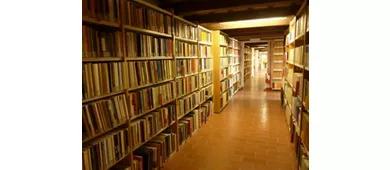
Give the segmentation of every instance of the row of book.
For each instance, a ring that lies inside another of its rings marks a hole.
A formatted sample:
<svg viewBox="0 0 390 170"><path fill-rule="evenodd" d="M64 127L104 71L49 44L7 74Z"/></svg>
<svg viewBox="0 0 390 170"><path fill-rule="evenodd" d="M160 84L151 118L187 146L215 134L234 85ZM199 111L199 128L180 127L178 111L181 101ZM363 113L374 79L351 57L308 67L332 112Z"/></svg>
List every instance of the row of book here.
<svg viewBox="0 0 390 170"><path fill-rule="evenodd" d="M239 51L237 49L229 48L227 50L227 54L231 56L237 56Z"/></svg>
<svg viewBox="0 0 390 170"><path fill-rule="evenodd" d="M176 60L176 66L177 72L176 70L177 76L184 76L190 74L197 73L198 71L198 59L180 59Z"/></svg>
<svg viewBox="0 0 390 170"><path fill-rule="evenodd" d="M83 99L91 98L93 97L111 93L120 91L125 88L123 74L122 76L123 63L117 62L112 62L108 63L90 63L82 64L82 95Z"/></svg>
<svg viewBox="0 0 390 170"><path fill-rule="evenodd" d="M110 98L87 104L82 106L82 140L89 138L94 137L94 136L116 127L120 125L129 120L128 107L126 97L125 95L119 95Z"/></svg>
<svg viewBox="0 0 390 170"><path fill-rule="evenodd" d="M303 79L303 74L301 73L294 73L293 76L293 81L292 81L295 92L294 96L299 96L302 100L303 98L303 83L304 83L303 81L304 77Z"/></svg>
<svg viewBox="0 0 390 170"><path fill-rule="evenodd" d="M130 147L132 148L136 148L142 144L148 141L158 134L158 133L164 129L168 128L175 120L176 115L175 112L175 105L168 105L165 107L159 108L159 109L137 119L131 123L130 128L132 135L132 137L130 143Z"/></svg>
<svg viewBox="0 0 390 170"><path fill-rule="evenodd" d="M298 37L306 33L306 28L305 30L306 24L306 14L303 14L296 22L295 28L296 32L297 33L295 33L297 37Z"/></svg>
<svg viewBox="0 0 390 170"><path fill-rule="evenodd" d="M175 40L175 56L178 57L191 57L198 56L197 51L198 53L197 45L195 44L185 42L177 40L176 42Z"/></svg>
<svg viewBox="0 0 390 170"><path fill-rule="evenodd" d="M228 52L226 47L220 47L220 56L227 56Z"/></svg>
<svg viewBox="0 0 390 170"><path fill-rule="evenodd" d="M234 74L238 72L240 70L240 66L238 65L233 65L235 66L230 66L229 72L231 73L229 74Z"/></svg>
<svg viewBox="0 0 390 170"><path fill-rule="evenodd" d="M307 67L309 67L309 45L306 45L305 48L305 60L304 65Z"/></svg>
<svg viewBox="0 0 390 170"><path fill-rule="evenodd" d="M190 111L191 110L195 108L200 103L199 92L200 91L195 91L197 92L193 92L193 93L178 100L177 109L177 113L178 117L180 117L184 115Z"/></svg>
<svg viewBox="0 0 390 170"><path fill-rule="evenodd" d="M82 169L85 170L104 170L110 167L116 162L129 155L128 129L118 130L120 131L113 132L107 135L102 139L88 146L82 148L82 162L83 160Z"/></svg>
<svg viewBox="0 0 390 170"><path fill-rule="evenodd" d="M201 58L200 61L201 62L200 66L201 68L200 67L201 71L213 70L212 69L212 65L213 67L212 63L212 59Z"/></svg>
<svg viewBox="0 0 390 170"><path fill-rule="evenodd" d="M232 76L233 77L229 79L229 84L230 86L237 82L237 80L238 82L240 78L240 74L235 74Z"/></svg>
<svg viewBox="0 0 390 170"><path fill-rule="evenodd" d="M98 30L89 26L85 25L82 25L82 57L84 58L97 57L123 57L122 47L123 43L121 35L122 35L121 32L117 31Z"/></svg>
<svg viewBox="0 0 390 170"><path fill-rule="evenodd" d="M212 85L208 85L210 86L205 87L201 89L200 89L199 93L200 103L202 103L208 99L208 98L212 97L213 91L212 93L213 88Z"/></svg>
<svg viewBox="0 0 390 170"><path fill-rule="evenodd" d="M198 89L199 87L199 79L198 75L195 75L193 76L181 78L177 80L176 79L177 94L180 98L183 95L185 95L194 91Z"/></svg>
<svg viewBox="0 0 390 170"><path fill-rule="evenodd" d="M181 21L176 19L174 24L175 32L175 36L192 40L197 40L198 35L198 31L196 27L192 26L182 22Z"/></svg>
<svg viewBox="0 0 390 170"><path fill-rule="evenodd" d="M305 85L303 97L304 102L305 106L305 109L308 110L309 110L309 80L305 79L303 80L305 81L303 81Z"/></svg>
<svg viewBox="0 0 390 170"><path fill-rule="evenodd" d="M286 79L289 83L293 83L294 79L294 69L290 68L288 68L287 71L286 75Z"/></svg>
<svg viewBox="0 0 390 170"><path fill-rule="evenodd" d="M222 93L226 91L224 90L226 90L230 87L229 80L230 79L226 79L220 82L220 92Z"/></svg>
<svg viewBox="0 0 390 170"><path fill-rule="evenodd" d="M294 55L295 57L294 53L294 49L291 49L288 51L287 60L288 61L292 63L294 62L294 57L295 59Z"/></svg>
<svg viewBox="0 0 390 170"><path fill-rule="evenodd" d="M177 138L177 134L173 132L169 129L166 130L150 140L144 145L135 151L134 152L132 163L134 170L158 170L162 168L169 157L175 153L177 146L176 140Z"/></svg>
<svg viewBox="0 0 390 170"><path fill-rule="evenodd" d="M212 57L211 52L211 46L204 45L200 45L200 56L203 57Z"/></svg>
<svg viewBox="0 0 390 170"><path fill-rule="evenodd" d="M189 113L181 119L179 120L178 127L178 135L179 145L181 146L193 133L203 125L206 123L213 111L212 106L212 102L211 100L207 102L206 102L199 107L199 109L196 109Z"/></svg>
<svg viewBox="0 0 390 170"><path fill-rule="evenodd" d="M146 112L159 107L168 103L174 100L176 95L174 89L174 82L170 82L158 86L147 88L134 92L129 93L129 98L130 112L131 118L135 117L145 113Z"/></svg>
<svg viewBox="0 0 390 170"><path fill-rule="evenodd" d="M200 41L202 42L206 42L211 43L211 33L203 30L201 28L200 31L201 32L200 35Z"/></svg>
<svg viewBox="0 0 390 170"><path fill-rule="evenodd" d="M241 62L239 60L241 59L238 57L229 57L229 63L232 64L238 64Z"/></svg>
<svg viewBox="0 0 390 170"><path fill-rule="evenodd" d="M303 61L302 62L304 51L305 53L304 49L305 50L304 46L298 46L300 47L296 47L294 51L295 52L294 57L294 63L302 65Z"/></svg>
<svg viewBox="0 0 390 170"><path fill-rule="evenodd" d="M220 108L221 106L220 110L221 109L225 106L226 106L226 105L230 99L229 94L230 93L228 89L226 92L222 93L221 97L220 98Z"/></svg>
<svg viewBox="0 0 390 170"><path fill-rule="evenodd" d="M228 68L223 68L225 69L221 69L220 72L220 80L222 80L226 78L227 78L228 74Z"/></svg>
<svg viewBox="0 0 390 170"><path fill-rule="evenodd" d="M220 35L220 44L222 45L226 45L227 47L228 44L227 37L223 35Z"/></svg>
<svg viewBox="0 0 390 170"><path fill-rule="evenodd" d="M124 16L125 21L125 25L127 25L139 28L146 29L159 32L168 34L172 34L172 25L171 27L172 19L170 15L168 15L164 14L155 10L133 2L129 1L125 1L125 6L124 4L125 12L125 18Z"/></svg>
<svg viewBox="0 0 390 170"><path fill-rule="evenodd" d="M126 40L126 49L127 53L131 58L144 57L172 57L173 50L172 43L172 39L166 38L157 37L133 32L126 32L125 38Z"/></svg>
<svg viewBox="0 0 390 170"><path fill-rule="evenodd" d="M205 72L200 74L200 87L202 87L208 84L212 83L212 71L208 71L210 72Z"/></svg>
<svg viewBox="0 0 390 170"><path fill-rule="evenodd" d="M128 66L129 83L130 88L134 88L163 81L166 80L173 79L173 72L172 74L173 66L173 61L171 60L154 60L152 61L133 61L127 62Z"/></svg>
<svg viewBox="0 0 390 170"><path fill-rule="evenodd" d="M118 21L119 23L120 16L119 7L120 1L118 0L82 0L82 15L91 18L95 18L101 20L113 22L117 23Z"/></svg>
<svg viewBox="0 0 390 170"><path fill-rule="evenodd" d="M230 66L229 65L229 58L220 58L220 67L222 68Z"/></svg>
<svg viewBox="0 0 390 170"><path fill-rule="evenodd" d="M233 42L231 44L233 45L231 47L235 49L237 49L239 48L239 44L238 41L230 40ZM234 50L236 51L238 50Z"/></svg>

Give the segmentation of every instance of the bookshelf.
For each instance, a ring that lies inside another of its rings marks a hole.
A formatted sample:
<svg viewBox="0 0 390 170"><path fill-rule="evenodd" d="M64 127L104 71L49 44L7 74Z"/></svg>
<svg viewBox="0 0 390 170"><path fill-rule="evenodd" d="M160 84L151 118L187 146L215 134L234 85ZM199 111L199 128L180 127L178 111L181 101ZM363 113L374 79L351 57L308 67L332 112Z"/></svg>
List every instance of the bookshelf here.
<svg viewBox="0 0 390 170"><path fill-rule="evenodd" d="M186 140L209 119L213 112L213 78L212 31L187 21L177 16L172 13L140 0L123 0L107 1L83 0L82 35L82 144L83 170L100 169L106 170L111 169L147 169L153 163L141 164L144 160L154 161L157 168L161 168L166 160L175 153ZM160 158L156 159L151 155L162 152L165 154Z"/></svg>
<svg viewBox="0 0 390 170"><path fill-rule="evenodd" d="M245 46L244 49L245 50L244 55L244 83L248 81L246 80L249 80L251 76L252 68L252 50L249 46Z"/></svg>
<svg viewBox="0 0 390 170"><path fill-rule="evenodd" d="M285 71L284 80L285 80L284 87L284 92L286 107L286 119L289 126L292 141L296 155L298 159L298 169L307 169L309 165L309 31L308 27L309 23L308 17L309 13L308 5L305 1L295 18L291 21L285 41L285 60L284 73Z"/></svg>
<svg viewBox="0 0 390 170"><path fill-rule="evenodd" d="M283 82L283 75L284 47L283 43L284 45L283 39L276 39L268 43L272 46L268 49L270 49L271 59L271 85L273 90L279 90L282 88Z"/></svg>

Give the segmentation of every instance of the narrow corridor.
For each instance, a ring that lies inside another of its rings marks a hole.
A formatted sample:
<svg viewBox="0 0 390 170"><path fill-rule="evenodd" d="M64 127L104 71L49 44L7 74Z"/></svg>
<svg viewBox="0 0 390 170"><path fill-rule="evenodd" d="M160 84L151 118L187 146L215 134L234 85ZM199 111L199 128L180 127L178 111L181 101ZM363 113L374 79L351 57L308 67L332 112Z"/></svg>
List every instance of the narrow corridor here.
<svg viewBox="0 0 390 170"><path fill-rule="evenodd" d="M281 105L279 92L264 92L265 87L264 72L260 71L246 83L244 88L236 94L221 114L214 114L208 122L197 131L194 134L164 166L164 170L296 170L295 156L292 145L289 141L288 129L287 127L284 110Z"/></svg>

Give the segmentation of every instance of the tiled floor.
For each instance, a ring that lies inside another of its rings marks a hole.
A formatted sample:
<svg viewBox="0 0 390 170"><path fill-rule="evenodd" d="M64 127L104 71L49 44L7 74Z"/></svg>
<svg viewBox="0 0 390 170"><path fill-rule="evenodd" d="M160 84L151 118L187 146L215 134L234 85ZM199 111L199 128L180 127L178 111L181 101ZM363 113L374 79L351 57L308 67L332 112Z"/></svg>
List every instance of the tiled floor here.
<svg viewBox="0 0 390 170"><path fill-rule="evenodd" d="M296 164L294 153L291 142L289 143L288 131L284 114L284 110L281 105L279 92L264 92L265 87L264 72L260 72L246 83L244 89L240 90L224 110L221 114L214 114L209 121L196 132L183 146L177 153L173 155L165 165L164 170L295 170Z"/></svg>

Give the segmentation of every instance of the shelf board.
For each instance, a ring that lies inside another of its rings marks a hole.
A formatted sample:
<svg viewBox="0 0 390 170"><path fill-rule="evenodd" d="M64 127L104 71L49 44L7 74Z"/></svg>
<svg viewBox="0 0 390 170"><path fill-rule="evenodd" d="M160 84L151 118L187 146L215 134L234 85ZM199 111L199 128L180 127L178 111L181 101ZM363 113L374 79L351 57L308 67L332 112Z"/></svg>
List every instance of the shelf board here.
<svg viewBox="0 0 390 170"><path fill-rule="evenodd" d="M124 59L127 61L135 61L150 60L172 60L175 58L171 57L160 56L158 57L128 57Z"/></svg>
<svg viewBox="0 0 390 170"><path fill-rule="evenodd" d="M228 66L235 66L240 64L241 63L237 63L235 64L231 64Z"/></svg>
<svg viewBox="0 0 390 170"><path fill-rule="evenodd" d="M227 44L220 44L220 46L224 47L228 47Z"/></svg>
<svg viewBox="0 0 390 170"><path fill-rule="evenodd" d="M201 87L199 88L202 89L208 86L214 84L212 83L213 82L209 83L205 85L204 85Z"/></svg>
<svg viewBox="0 0 390 170"><path fill-rule="evenodd" d="M127 30L134 31L147 34L152 35L164 37L168 38L172 38L172 35L164 33L156 32L158 31L153 31L145 29L135 27L127 25L126 25L123 27Z"/></svg>
<svg viewBox="0 0 390 170"><path fill-rule="evenodd" d="M201 88L197 88L193 90L192 91L182 95L176 98L179 99L180 99L188 96L199 90Z"/></svg>
<svg viewBox="0 0 390 170"><path fill-rule="evenodd" d="M305 66L305 70L309 71L309 67L307 66Z"/></svg>
<svg viewBox="0 0 390 170"><path fill-rule="evenodd" d="M293 65L295 64L289 61L285 62L291 65Z"/></svg>
<svg viewBox="0 0 390 170"><path fill-rule="evenodd" d="M143 112L144 113L142 113L131 118L130 119L131 122L138 118L139 118L151 112L155 111L155 110L164 106L175 101L176 99L175 97L174 99L163 104L159 106Z"/></svg>
<svg viewBox="0 0 390 170"><path fill-rule="evenodd" d="M296 66L303 69L305 67L303 65L297 64L293 64Z"/></svg>
<svg viewBox="0 0 390 170"><path fill-rule="evenodd" d="M197 43L198 41L197 40L193 40L185 38L179 37L175 37L175 39L182 41L184 41L192 43Z"/></svg>
<svg viewBox="0 0 390 170"><path fill-rule="evenodd" d="M180 56L182 57L174 57L177 59L196 59L199 57L197 56L190 56L186 57Z"/></svg>
<svg viewBox="0 0 390 170"><path fill-rule="evenodd" d="M222 81L229 78L228 77L227 75L226 77L221 79L220 81Z"/></svg>
<svg viewBox="0 0 390 170"><path fill-rule="evenodd" d="M212 46L212 43L208 42L199 41L200 46L201 45L205 45Z"/></svg>
<svg viewBox="0 0 390 170"><path fill-rule="evenodd" d="M227 92L230 88L231 87L227 88L221 92L220 96Z"/></svg>
<svg viewBox="0 0 390 170"><path fill-rule="evenodd" d="M212 71L214 70L210 69L208 70L204 70L199 73L203 73Z"/></svg>
<svg viewBox="0 0 390 170"><path fill-rule="evenodd" d="M87 16L83 16L82 19L82 21L90 24L100 25L105 26L117 28L120 28L120 24L119 22L117 23L109 21L99 20L96 18L92 18Z"/></svg>
<svg viewBox="0 0 390 170"><path fill-rule="evenodd" d="M93 97L87 99L83 99L82 101L83 105L85 103L87 103L98 100L110 97L124 93L124 90L122 90L120 91L114 92L107 94L102 95Z"/></svg>
<svg viewBox="0 0 390 170"><path fill-rule="evenodd" d="M199 72L195 72L197 73L186 74L188 75L180 76L176 77L176 79L179 79L187 77L193 76L197 74L199 74Z"/></svg>
<svg viewBox="0 0 390 170"><path fill-rule="evenodd" d="M108 166L107 167L105 170L108 170L121 161L125 158L129 156L130 155L130 151L129 153L125 154L123 157L118 160L114 162Z"/></svg>
<svg viewBox="0 0 390 170"><path fill-rule="evenodd" d="M220 110L221 113L222 111L228 104L230 100L228 100L228 101Z"/></svg>
<svg viewBox="0 0 390 170"><path fill-rule="evenodd" d="M278 49L279 48L284 48L284 46L277 46L273 47Z"/></svg>
<svg viewBox="0 0 390 170"><path fill-rule="evenodd" d="M158 82L145 85L137 86L139 87L133 87L126 90L128 91L132 91L141 89L154 86L169 82L175 80L173 79L168 79L166 80L165 80Z"/></svg>
<svg viewBox="0 0 390 170"><path fill-rule="evenodd" d="M281 90L281 88L272 88L272 90Z"/></svg>
<svg viewBox="0 0 390 170"><path fill-rule="evenodd" d="M123 61L123 57L89 57L87 58L82 58L82 62L84 63L91 62L100 62L115 61Z"/></svg>
<svg viewBox="0 0 390 170"><path fill-rule="evenodd" d="M273 69L273 71L278 72L282 72L284 70L282 69Z"/></svg>
<svg viewBox="0 0 390 170"><path fill-rule="evenodd" d="M228 58L230 56L220 56L220 58Z"/></svg>
<svg viewBox="0 0 390 170"><path fill-rule="evenodd" d="M240 55L227 55L230 57L238 57Z"/></svg>
<svg viewBox="0 0 390 170"><path fill-rule="evenodd" d="M275 63L283 63L283 60L277 60L275 61L273 62Z"/></svg>
<svg viewBox="0 0 390 170"><path fill-rule="evenodd" d="M283 78L281 77L278 77L274 78L271 79L275 80L283 80Z"/></svg>
<svg viewBox="0 0 390 170"><path fill-rule="evenodd" d="M230 67L228 66L224 66L226 67L221 67L220 70L223 69Z"/></svg>
<svg viewBox="0 0 390 170"><path fill-rule="evenodd" d="M275 53L272 55L277 56L283 56L285 54L281 53Z"/></svg>
<svg viewBox="0 0 390 170"><path fill-rule="evenodd" d="M200 57L198 58L205 59L212 59L212 57Z"/></svg>

